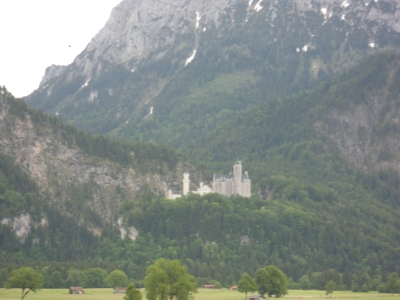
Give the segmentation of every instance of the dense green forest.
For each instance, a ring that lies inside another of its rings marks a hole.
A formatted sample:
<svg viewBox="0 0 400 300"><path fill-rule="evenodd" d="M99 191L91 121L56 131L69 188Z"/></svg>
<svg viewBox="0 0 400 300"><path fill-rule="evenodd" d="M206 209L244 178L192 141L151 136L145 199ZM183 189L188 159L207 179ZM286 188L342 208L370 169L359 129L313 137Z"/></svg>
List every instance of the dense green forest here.
<svg viewBox="0 0 400 300"><path fill-rule="evenodd" d="M3 261L1 263L3 273L9 272L10 268L16 268L19 264L32 265L47 272L49 278L54 271L68 284L67 278L72 269L84 270L99 267L109 272L116 268L121 268L139 287L145 275L146 267L158 258L181 259L188 267L189 272L198 278L199 284L216 281L228 286L237 283L244 271L252 275L259 268L269 264L275 265L284 271L290 278L290 288L311 288L324 289L327 282L332 279L337 283L339 289L352 289L358 292L365 283L369 290L377 290L380 285L385 282L388 274L397 270L400 258L399 235L400 222L399 213L388 212L388 206L375 201L360 204L354 203L319 201L309 200L302 203L279 198L268 201L255 198L248 199L239 197L228 198L214 194L202 197L193 195L173 201L154 197L147 193L137 202L126 200L119 209L129 225L134 226L139 230L140 235L134 242L129 240L120 240L119 233L112 228L104 231L102 237L96 242L93 254L88 253L85 260L79 261L47 263L33 260L32 253L36 252L45 255L48 250L33 246L29 251L20 250L19 259L13 264ZM86 279L82 279L83 285L91 286ZM17 259L15 255L7 255L12 259Z"/></svg>
<svg viewBox="0 0 400 300"><path fill-rule="evenodd" d="M107 159L122 165L134 167L138 171L143 173L154 172L166 172L175 168L181 156L177 151L164 145L159 145L152 143L148 143L138 142L133 144L124 142L105 135L93 135L77 129L69 124L64 123L61 119L45 113L38 109L32 108L23 101L14 97L3 86L2 90L4 94L3 99L10 107L11 114L23 121L27 121L27 117L34 123L36 130L44 134L46 130L50 129L58 133L63 141L72 147L78 147L88 155Z"/></svg>
<svg viewBox="0 0 400 300"><path fill-rule="evenodd" d="M0 217L3 221L0 225L0 260L2 265L6 265L12 262L24 261L28 258L39 261L56 260L63 261L84 259L94 250L98 240L83 224L79 225L76 221L69 217L64 215L39 195L36 185L22 169L15 165L10 157L0 154ZM32 218L33 224L36 224L28 235L23 235L19 238L16 234L12 224L6 221L21 216L20 223L29 218L28 216ZM48 242L41 243L41 247L35 247L35 239L38 245L40 240ZM47 220L45 225L41 226L42 218L46 216ZM88 219L93 212L85 209Z"/></svg>
<svg viewBox="0 0 400 300"><path fill-rule="evenodd" d="M275 265L287 274L292 288L323 288L332 279L340 289L362 290L385 289L384 283L391 272L400 272L399 173L393 168L379 168L379 161L371 161L366 168L355 168L331 137L330 128L335 127L329 114L333 110L343 112L364 102L371 96L386 95L381 115L368 138L375 141L378 146L385 137L398 134L400 130L395 123L387 121L386 114L399 106L399 56L392 52L386 52L369 58L355 68L315 89L264 103L226 122L199 140L182 148L207 175L215 171L227 172L235 159L239 158L252 177L254 198L230 197L212 194L201 197L193 194L175 201L163 199L146 189L138 199L123 201L115 218L122 217L125 225L134 227L140 232L135 241L123 239L113 222L106 222L77 204L74 212L80 211L86 219L95 219L103 229L100 236L95 236L83 224L77 224L40 198L34 183L7 157L1 157L1 213L3 218L29 213L38 223L44 214L49 216L49 226L33 228L31 236L50 242L35 244L33 238L25 239L33 242L21 244L8 224L0 225L0 274L6 274L21 265L31 265L49 274L56 271L62 285L66 285L71 268L84 273L93 268L100 268L108 272L121 268L139 287L147 266L159 258L180 259L200 283L217 281L226 286L236 283L244 271L252 275L257 269L266 265ZM143 143L131 145L101 136L91 136L10 98L9 103L16 103L13 114L23 119L29 117L38 125L61 126L64 141L98 157L134 166L143 172L164 171L158 166L166 164L166 170L174 169L181 156L167 147ZM85 203L90 195L90 186L76 190L76 203ZM392 155L381 155L380 159L390 162L396 158Z"/></svg>

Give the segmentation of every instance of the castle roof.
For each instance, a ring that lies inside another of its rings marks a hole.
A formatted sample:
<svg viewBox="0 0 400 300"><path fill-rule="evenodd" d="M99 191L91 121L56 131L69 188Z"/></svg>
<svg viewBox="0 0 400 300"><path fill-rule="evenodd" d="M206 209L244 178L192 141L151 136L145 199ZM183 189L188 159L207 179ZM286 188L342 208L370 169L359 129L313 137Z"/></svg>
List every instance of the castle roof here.
<svg viewBox="0 0 400 300"><path fill-rule="evenodd" d="M215 174L215 178L216 180L220 180L233 179L233 177L230 173L229 175L223 174Z"/></svg>

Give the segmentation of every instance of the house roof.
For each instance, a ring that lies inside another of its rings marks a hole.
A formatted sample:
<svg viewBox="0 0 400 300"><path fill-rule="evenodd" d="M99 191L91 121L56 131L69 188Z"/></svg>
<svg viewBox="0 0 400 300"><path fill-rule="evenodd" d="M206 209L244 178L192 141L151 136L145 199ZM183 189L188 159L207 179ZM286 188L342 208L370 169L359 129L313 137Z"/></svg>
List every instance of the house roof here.
<svg viewBox="0 0 400 300"><path fill-rule="evenodd" d="M260 297L264 299L265 298L261 295L259 294L255 294L253 295L252 295L248 298L251 299L256 299L260 298Z"/></svg>

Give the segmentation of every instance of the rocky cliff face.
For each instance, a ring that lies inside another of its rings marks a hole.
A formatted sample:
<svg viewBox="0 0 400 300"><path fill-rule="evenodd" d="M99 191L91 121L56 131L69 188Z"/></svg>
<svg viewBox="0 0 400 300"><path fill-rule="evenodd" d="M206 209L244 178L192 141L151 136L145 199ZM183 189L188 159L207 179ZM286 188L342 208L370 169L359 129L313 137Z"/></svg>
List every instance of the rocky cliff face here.
<svg viewBox="0 0 400 300"><path fill-rule="evenodd" d="M74 202L74 194L77 190L88 189L90 194L86 204L105 221L109 222L115 217L120 203L126 197L134 199L145 185L151 188L154 192L162 195L171 187L179 187L183 172L181 163L178 164L178 169L165 175L154 173L144 175L139 173L130 167L123 166L105 159L90 156L73 144L67 143L63 137L63 129L43 123L39 126L37 122L33 121L31 115L18 112L18 102L2 87L0 95L0 152L15 159L17 165L21 166L37 184L44 199L49 199L52 205L65 213L70 214L66 204ZM14 224L13 227L20 228L13 220L3 220L3 224ZM18 235L23 238L24 233ZM78 222L84 221L78 218Z"/></svg>
<svg viewBox="0 0 400 300"><path fill-rule="evenodd" d="M344 109L333 109L327 118L323 128L329 135L339 148L343 155L351 165L359 169L368 170L385 170L390 169L400 173L400 141L399 134L400 130L399 109L399 95L397 86L400 75L400 69L399 62L397 59L387 67L387 74L381 88L375 89L373 93L365 94L361 101L351 101L354 99L348 99L349 105ZM317 129L323 124L317 123Z"/></svg>
<svg viewBox="0 0 400 300"><path fill-rule="evenodd" d="M391 32L399 37L400 33L400 5L396 0L378 1L325 0L321 1L309 0L296 0L275 2L262 0L252 1L223 0L215 1L186 1L180 0L168 1L160 0L149 3L145 1L135 0L125 0L113 10L110 19L102 29L89 44L83 53L77 57L73 65L88 78L92 76L93 70L101 67L101 62L106 61L114 64L129 63L133 58L136 62L153 51L161 52L172 46L179 36L190 35L194 41L199 33L205 32L209 29L219 31L224 24L224 20L228 15L234 23L234 12L240 5L247 4L247 21L256 13L265 14L272 24L282 6L281 2L294 13L298 13L302 16L304 23L310 34L310 47L312 44L314 35L330 20L340 20L350 25L365 29L369 38L369 47L374 48L387 46L387 41L380 42L383 31ZM320 21L313 24L308 24L307 15L314 14L315 21ZM302 48L307 45L298 45Z"/></svg>
<svg viewBox="0 0 400 300"><path fill-rule="evenodd" d="M229 0L212 1L208 0L202 1L198 0L192 1L173 0L173 1L162 0L151 2L140 0L124 0L113 10L109 20L104 27L93 39L82 54L75 60L74 65L87 76L91 76L93 66L97 66L103 60L115 64L128 63L133 59L137 60L148 55L152 51L166 49L174 44L179 35L192 35L194 39L197 32L203 31L210 25L218 27L222 16L235 5L235 1Z"/></svg>
<svg viewBox="0 0 400 300"><path fill-rule="evenodd" d="M80 128L95 133L111 133L122 139L153 141L183 148L197 137L205 137L207 133L225 122L228 116L232 117L252 106L313 87L354 65L367 55L387 48L396 49L400 48L400 4L395 0L284 0L280 1L252 0L247 1L231 0L206 1L160 0L149 2L137 0L123 0L113 11L109 20L81 54L58 76L53 78L26 99L29 104L56 115ZM185 119L185 126L175 121Z"/></svg>
<svg viewBox="0 0 400 300"><path fill-rule="evenodd" d="M52 79L62 74L66 67L67 66L54 65L50 65L52 66L47 67L45 71L45 75L43 77L41 82L40 83L39 87L43 87Z"/></svg>

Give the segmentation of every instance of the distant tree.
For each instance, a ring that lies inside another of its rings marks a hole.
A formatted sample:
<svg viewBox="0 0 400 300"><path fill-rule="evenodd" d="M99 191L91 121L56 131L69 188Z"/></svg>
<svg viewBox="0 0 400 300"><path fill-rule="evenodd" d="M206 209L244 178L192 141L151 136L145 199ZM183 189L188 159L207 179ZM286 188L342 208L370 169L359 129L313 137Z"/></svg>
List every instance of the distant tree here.
<svg viewBox="0 0 400 300"><path fill-rule="evenodd" d="M87 283L87 277L85 273L79 270L71 268L68 272L68 276L66 280L67 287L68 286L80 286L85 287Z"/></svg>
<svg viewBox="0 0 400 300"><path fill-rule="evenodd" d="M360 275L359 282L360 287L361 285L361 289L362 291L362 287L365 285L367 290L369 290L371 285L371 279L367 272L365 271ZM365 290L365 287L364 288Z"/></svg>
<svg viewBox="0 0 400 300"><path fill-rule="evenodd" d="M371 286L370 290L375 291L377 291L379 286L382 284L382 277L379 275L375 275L372 280L371 285Z"/></svg>
<svg viewBox="0 0 400 300"><path fill-rule="evenodd" d="M63 280L61 272L57 270L52 270L47 266L43 268L42 267L41 273L44 277L44 288L62 288L64 285L64 280Z"/></svg>
<svg viewBox="0 0 400 300"><path fill-rule="evenodd" d="M256 271L255 276L255 281L258 287L258 293L264 296L267 292L268 294L268 286L270 278L268 271L264 268L260 268Z"/></svg>
<svg viewBox="0 0 400 300"><path fill-rule="evenodd" d="M217 289L221 289L222 287L221 283L219 281L215 280L214 283L214 288Z"/></svg>
<svg viewBox="0 0 400 300"><path fill-rule="evenodd" d="M390 292L391 293L393 294L399 292L400 290L400 282L399 275L395 272L393 272L389 274L388 277L387 285Z"/></svg>
<svg viewBox="0 0 400 300"><path fill-rule="evenodd" d="M326 295L331 295L334 291L336 287L336 283L332 280L331 280L325 285Z"/></svg>
<svg viewBox="0 0 400 300"><path fill-rule="evenodd" d="M327 283L331 280L333 280L336 284L337 285L341 284L340 274L334 269L330 269L328 270L324 270L326 271L322 272L320 277L319 278L319 287L322 291L324 289Z"/></svg>
<svg viewBox="0 0 400 300"><path fill-rule="evenodd" d="M343 277L342 282L346 287L347 289L351 289L352 274L351 273L347 268L343 273Z"/></svg>
<svg viewBox="0 0 400 300"><path fill-rule="evenodd" d="M146 292L146 296L148 300L175 300L188 300L192 293L197 291L197 283L194 277L187 272L186 266L183 266L179 260L173 260L159 259L152 265L147 268L146 275L144 280Z"/></svg>
<svg viewBox="0 0 400 300"><path fill-rule="evenodd" d="M300 285L302 290L308 290L310 287L310 282L309 277L306 273L306 275L304 275L299 279Z"/></svg>
<svg viewBox="0 0 400 300"><path fill-rule="evenodd" d="M351 284L351 291L354 292L358 292L359 290L359 286L355 280L353 280Z"/></svg>
<svg viewBox="0 0 400 300"><path fill-rule="evenodd" d="M87 287L95 288L99 288L104 287L106 278L107 278L107 272L104 270L100 268L88 268L90 269L86 270L87 280Z"/></svg>
<svg viewBox="0 0 400 300"><path fill-rule="evenodd" d="M368 288L367 284L363 284L361 287L361 292L368 292Z"/></svg>
<svg viewBox="0 0 400 300"><path fill-rule="evenodd" d="M268 266L266 267L265 267L270 277L268 284L268 294L270 298L273 294L277 297L279 297L287 294L288 285L288 281L287 277L281 270L274 266Z"/></svg>
<svg viewBox="0 0 400 300"><path fill-rule="evenodd" d="M111 272L106 279L106 284L107 286L112 288L119 287L126 287L128 284L128 278L126 274L123 271L119 270L115 270Z"/></svg>
<svg viewBox="0 0 400 300"><path fill-rule="evenodd" d="M7 279L9 276L9 274L6 268L2 268L1 270L0 268L0 287L3 287L7 281Z"/></svg>
<svg viewBox="0 0 400 300"><path fill-rule="evenodd" d="M247 299L247 293L257 291L258 288L256 282L246 273L244 273L238 283L238 291L240 292L244 292L245 294L245 299Z"/></svg>
<svg viewBox="0 0 400 300"><path fill-rule="evenodd" d="M9 277L5 287L8 289L15 288L22 288L21 299L23 300L27 294L31 291L35 292L43 287L44 282L44 278L42 274L38 273L31 268L25 267L20 268L11 272L11 277Z"/></svg>
<svg viewBox="0 0 400 300"><path fill-rule="evenodd" d="M135 283L130 283L127 288L125 295L123 298L125 300L142 300L142 295L140 291L141 290L138 290L134 284Z"/></svg>

